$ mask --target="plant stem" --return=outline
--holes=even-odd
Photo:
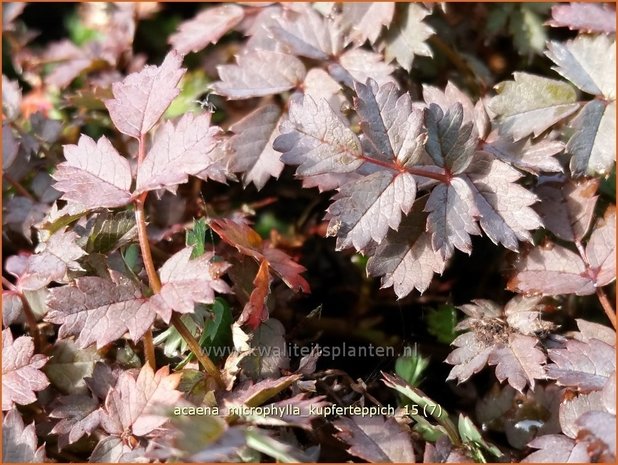
[[[224,385],[218,369],[206,354],[204,354],[197,340],[193,336],[181,319],[180,315],[176,313],[172,313],[171,321],[174,327],[183,338],[198,361],[210,376],[212,376],[219,386],[223,387]]]
[[[43,348],[43,341],[42,341],[35,315],[32,311],[26,298],[20,290],[3,276],[2,278],[2,282],[5,287],[12,292],[18,295],[22,303],[22,308],[31,336],[34,341],[35,351],[40,352]]]
[[[147,192],[144,193],[135,199],[135,215],[142,258],[149,282],[150,287],[155,294],[159,293],[161,289],[161,282],[155,267],[148,238],[145,216],[144,204],[147,196]],[[178,332],[183,338],[199,362],[210,376],[212,376],[219,385],[224,386],[219,371],[209,357],[203,353],[199,344],[182,321],[179,315],[172,312],[171,322]],[[151,329],[144,335],[144,350],[147,360],[154,369],[155,364],[153,339]],[[139,140],[138,159],[138,164],[140,164],[144,157],[144,139],[142,135]]]
[[[616,313],[606,294],[601,287],[596,287],[596,293],[600,303],[604,311],[611,323],[614,329],[617,329]],[[575,240],[575,245],[578,252],[585,265],[588,272],[590,272],[591,268],[590,264],[587,257],[585,250],[582,244],[579,240]]]
[[[25,197],[34,202],[36,202],[36,200],[34,196],[29,192],[17,181],[12,178],[12,177],[5,173],[3,173],[3,176],[6,181],[21,195]]]
[[[616,315],[611,303],[602,288],[597,288],[596,291],[597,296],[605,313],[609,319],[613,326],[616,331],[617,328]]]

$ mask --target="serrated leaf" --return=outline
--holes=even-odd
[[[404,166],[410,166],[418,162],[424,152],[423,145],[427,137],[423,125],[423,116],[420,110],[413,107],[412,101],[408,93],[400,94],[395,84],[385,84],[379,88],[375,81],[369,80],[366,85],[357,82],[354,87],[358,97],[354,100],[356,112],[361,119],[361,127],[365,136],[371,142],[366,149],[374,157],[381,160],[390,161],[396,160]]]
[[[516,273],[507,284],[507,288],[512,291],[530,294],[556,295],[572,293],[579,295],[588,295],[596,292],[593,281],[586,274],[586,266],[578,255],[562,246],[551,244],[544,247],[536,247],[516,263]]]
[[[393,19],[395,11],[395,2],[374,2],[372,3],[343,3],[341,15],[343,26],[348,30],[347,37],[358,45],[362,45],[367,40],[372,44],[376,42],[384,26],[388,27]]]
[[[548,25],[555,27],[567,27],[572,30],[577,30],[590,33],[604,33],[608,34],[615,33],[616,29],[615,10],[605,4],[572,2],[574,3],[554,5],[551,11],[552,19],[547,22]]]
[[[554,156],[558,154],[564,150],[565,146],[562,142],[549,140],[541,140],[534,143],[528,138],[517,141],[513,141],[508,137],[499,137],[495,131],[487,137],[486,141],[482,146],[482,151],[488,153],[509,164],[527,172],[538,175],[542,172],[562,172],[563,169],[560,163]]]
[[[136,341],[148,330],[154,321],[156,314],[143,296],[140,289],[132,282],[114,271],[110,272],[111,280],[94,277],[77,278],[72,284],[51,289],[48,304],[50,310],[44,319],[49,322],[62,325],[59,331],[59,338],[70,336],[78,336],[74,343],[83,348],[95,344],[99,348],[121,337],[128,331],[132,339]]]
[[[107,138],[103,136],[96,142],[88,136],[82,134],[77,145],[64,145],[65,162],[60,163],[52,176],[56,181],[54,188],[63,193],[61,199],[76,203],[86,208],[110,208],[123,206],[130,202],[131,198],[130,189],[132,180],[131,171],[128,160],[119,155]]]
[[[476,146],[476,135],[472,133],[473,126],[472,122],[464,123],[464,114],[462,105],[458,103],[444,111],[437,105],[432,103],[425,111],[425,120],[428,136],[426,147],[427,152],[437,166],[448,168],[454,175],[463,172],[470,163]]]
[[[199,218],[201,219],[194,220],[192,228],[186,231],[186,236],[185,243],[187,247],[194,247],[190,258],[192,259],[200,256],[205,253],[206,230],[207,230],[206,222],[204,218]]]
[[[470,234],[480,235],[480,231],[476,223],[479,212],[476,208],[474,194],[467,183],[462,178],[453,178],[449,185],[441,184],[435,187],[429,196],[424,210],[429,213],[427,220],[427,229],[431,234],[433,250],[438,251],[444,260],[450,258],[456,248],[470,255],[472,248]]]
[[[204,48],[210,43],[215,44],[226,33],[237,25],[244,17],[244,12],[243,8],[237,5],[230,4],[206,9],[198,14],[192,19],[184,22],[179,25],[176,32],[170,36],[168,43],[182,54],[186,54],[190,52],[197,52]]]
[[[455,308],[450,305],[444,304],[436,309],[430,309],[426,316],[427,320],[427,329],[430,334],[437,338],[438,341],[445,344],[451,344],[456,337],[455,327],[457,323],[457,318]]]
[[[415,202],[411,211],[401,222],[397,231],[391,230],[369,259],[367,263],[367,273],[372,276],[382,276],[382,287],[392,286],[398,298],[402,298],[409,294],[415,288],[422,293],[428,288],[434,273],[443,273],[445,262],[439,253],[434,251],[431,245],[431,237],[426,231],[426,221],[427,215],[422,211],[426,200],[420,199]]]
[[[588,342],[583,342],[575,340],[568,340],[564,348],[548,350],[548,355],[553,363],[547,366],[548,377],[555,379],[558,385],[576,388],[583,391],[596,390],[602,389],[616,368],[615,358],[615,348],[597,339],[593,339]]]
[[[524,463],[542,463],[546,462],[557,463],[588,463],[590,459],[584,443],[576,443],[574,440],[563,435],[555,434],[550,434],[541,436],[536,438],[528,444],[531,448],[539,449],[526,457],[521,461]]]
[[[254,350],[251,354],[243,359],[240,365],[246,374],[255,379],[272,378],[277,379],[280,375],[282,369],[286,371],[289,367],[290,357],[286,350],[285,329],[280,321],[270,318],[262,324],[254,331],[251,346]],[[261,405],[266,399],[262,401],[251,405]],[[259,382],[256,386],[261,385]]]
[[[236,65],[221,65],[217,67],[220,80],[211,85],[214,92],[232,99],[243,99],[281,93],[294,88],[302,82],[306,73],[305,67],[299,59],[292,55],[278,52],[262,50],[254,50],[238,56]]]
[[[576,438],[578,433],[579,427],[576,422],[584,413],[592,411],[604,411],[601,391],[593,391],[586,394],[580,394],[572,398],[564,400],[560,405],[559,412],[559,417],[560,425],[564,434],[571,438]]]
[[[98,215],[93,226],[91,231],[88,236],[88,240],[86,246],[86,250],[90,252],[107,253],[126,245],[137,238],[137,228],[133,212],[127,211],[115,213],[104,212]]]
[[[490,100],[489,107],[499,118],[500,130],[510,135],[517,141],[531,134],[537,136],[558,122],[575,112],[579,107],[575,90],[568,83],[517,71],[514,75],[514,81],[506,81],[495,86],[498,94]]]
[[[58,435],[58,444],[61,449],[70,444],[77,442],[80,438],[86,434],[91,434],[100,425],[100,413],[98,400],[86,395],[72,395],[59,398],[60,405],[50,412],[50,418],[61,419],[54,426],[50,433]]]
[[[371,463],[383,463],[387,462],[400,463],[415,463],[414,451],[410,436],[410,432],[401,425],[393,418],[385,418],[381,416],[353,416],[351,417],[342,417],[334,422],[334,426],[338,430],[337,437],[348,444],[347,452]]]
[[[276,39],[283,43],[291,54],[319,60],[326,60],[339,54],[343,48],[341,31],[333,20],[325,18],[314,9],[304,4],[300,12],[289,12],[284,16],[276,18],[276,25],[271,26],[269,30]]]
[[[329,220],[328,235],[337,235],[337,249],[339,250],[352,246],[360,251],[372,242],[379,243],[383,240],[389,229],[397,230],[403,214],[408,213],[414,203],[416,191],[416,183],[413,176],[408,173],[397,173],[385,171],[379,171],[370,175],[344,185],[333,198],[334,201],[327,210]]]
[[[509,338],[508,344],[502,347],[493,350],[489,357],[488,362],[491,365],[496,365],[495,375],[500,382],[506,380],[514,388],[521,392],[528,383],[533,390],[535,384],[534,379],[545,379],[545,373],[544,366],[546,358],[545,354],[537,347],[537,338],[523,335],[514,335]]]
[[[334,79],[351,87],[357,82],[365,83],[369,78],[381,85],[391,82],[395,83],[396,81],[391,75],[395,69],[394,65],[386,63],[382,55],[374,52],[359,48],[352,48],[342,53],[338,59],[338,64],[331,64],[328,68],[330,74]]]
[[[157,122],[170,104],[179,93],[177,85],[184,74],[186,70],[181,67],[182,55],[173,49],[165,58],[160,66],[146,65],[142,71],[128,75],[124,80],[113,84],[112,88],[114,99],[106,100],[105,103],[114,124],[119,131],[127,135],[138,139],[149,131]]]
[[[489,357],[493,349],[490,341],[486,341],[478,338],[474,332],[467,332],[457,337],[452,343],[457,348],[450,353],[445,361],[450,364],[454,365],[449,374],[446,380],[457,379],[459,384],[467,380],[474,374],[483,369],[488,362]]]
[[[44,368],[45,373],[53,385],[64,393],[79,393],[86,390],[86,386],[84,378],[92,375],[95,364],[100,358],[97,352],[92,349],[88,350],[80,349],[71,341],[57,341],[54,347],[51,360]]]
[[[209,304],[214,302],[215,292],[226,293],[230,292],[230,287],[220,278],[230,266],[226,263],[221,261],[216,262],[212,260],[214,253],[207,252],[197,258],[191,259],[193,247],[186,247],[172,256],[159,270],[162,286],[160,292],[152,297],[149,303],[165,321],[169,322],[173,310],[182,313],[193,313],[195,303],[202,303]]]
[[[31,290],[33,291],[41,288],[53,281],[60,282],[66,282],[65,277],[68,270],[83,270],[77,261],[87,253],[76,244],[77,238],[77,234],[72,231],[68,231],[60,230],[50,236],[48,240],[38,246],[39,252],[33,255],[30,255],[24,263],[24,267],[18,275],[18,285],[20,289],[26,291]]]
[[[572,121],[570,125],[575,131],[567,143],[566,150],[571,155],[570,170],[574,176],[605,176],[614,168],[616,153],[614,141],[616,140],[616,101],[606,102],[596,99],[587,103]]]
[[[8,411],[3,417],[2,432],[2,463],[41,463],[46,461],[45,450],[45,445],[37,446],[38,445],[34,422],[26,426],[18,410],[14,408]]]
[[[297,176],[310,176],[337,173],[346,173],[354,171],[363,163],[359,156],[362,152],[360,140],[349,128],[347,122],[332,109],[326,100],[315,101],[309,96],[305,96],[301,101],[297,100],[292,101],[288,113],[288,119],[283,121],[280,127],[281,135],[276,138],[273,144],[274,149],[283,153],[281,160],[288,164],[299,165],[296,171]]]
[[[230,127],[230,131],[235,133],[228,142],[231,155],[230,169],[235,172],[243,172],[242,180],[245,186],[252,182],[260,191],[270,177],[278,178],[284,166],[280,159],[281,155],[273,149],[272,145],[279,132],[278,128],[281,115],[281,111],[277,105],[270,104],[260,107]]]
[[[28,405],[37,400],[35,392],[45,389],[49,384],[48,379],[40,369],[46,364],[48,357],[40,354],[34,354],[34,344],[31,337],[23,336],[13,339],[12,331],[8,328],[2,331],[2,411],[13,409],[15,404]]]
[[[555,42],[550,42],[546,54],[556,65],[553,69],[570,81],[584,92],[595,95],[602,95],[608,99],[615,99],[616,75],[616,48],[615,40],[604,35],[591,36],[581,35],[576,38],[565,43]]]
[[[220,133],[220,128],[211,125],[211,114],[207,112],[196,116],[191,113],[186,113],[175,126],[171,122],[167,122],[158,130],[151,147],[137,171],[136,194],[147,191],[163,188],[170,188],[188,181],[188,175],[195,175],[207,169],[218,161],[213,155],[213,150],[218,142],[217,137]]]
[[[385,57],[387,61],[395,60],[407,71],[411,70],[413,62],[415,56],[432,56],[432,51],[425,42],[435,31],[422,20],[430,13],[423,6],[412,3],[401,5],[395,20],[391,25],[385,37]]]
[[[494,243],[500,243],[511,250],[518,251],[519,247],[518,240],[531,241],[530,231],[542,227],[542,221],[530,206],[537,201],[537,197],[529,191],[515,182],[522,176],[519,172],[508,165],[481,152],[477,152],[474,160],[467,170],[466,176],[472,181],[471,188],[473,192],[477,210],[480,215],[479,222],[482,229]]]
[[[562,183],[558,183],[550,181],[542,182],[535,190],[541,201],[535,205],[535,209],[542,217],[545,229],[549,230],[559,238],[570,242],[579,241],[585,236],[589,229],[597,199],[596,193],[599,183],[598,179],[591,179],[578,182],[569,181]]]
[[[163,367],[155,373],[147,363],[140,371],[137,377],[126,371],[121,373],[115,386],[109,390],[105,402],[105,406],[101,414],[101,425],[106,432],[114,436],[130,434],[137,436],[145,436],[168,421],[168,417],[161,408],[174,405],[181,397],[182,393],[176,389],[180,381],[181,373],[169,374],[169,367]]]
[[[605,212],[604,216],[596,224],[586,246],[585,252],[592,271],[596,286],[605,286],[616,279],[616,213],[615,206],[610,205]]]
[[[289,387],[294,383],[300,379],[300,375],[290,375],[277,378],[268,378],[242,389],[238,389],[232,392],[227,400],[233,404],[243,404],[249,407],[256,407],[262,405],[267,401]]]

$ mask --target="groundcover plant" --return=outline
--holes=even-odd
[[[616,459],[615,246],[616,48],[613,4],[290,3],[209,3],[3,4],[3,239],[2,360],[3,462],[346,462],[612,462]]]

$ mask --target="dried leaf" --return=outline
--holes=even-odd
[[[104,101],[114,124],[119,131],[125,134],[138,139],[148,132],[158,121],[172,101],[180,92],[177,85],[184,74],[186,70],[181,67],[182,55],[173,49],[165,58],[160,66],[147,65],[138,73],[129,74],[122,82],[113,83],[112,88],[114,98]]]
[[[85,135],[81,135],[77,145],[64,145],[65,162],[59,164],[52,177],[56,180],[54,188],[63,193],[62,199],[79,204],[87,208],[110,208],[123,206],[130,202],[131,198],[130,190],[132,179],[128,160],[119,155],[107,138],[103,136],[97,142]]]
[[[606,209],[603,217],[598,220],[588,241],[585,251],[590,267],[595,286],[604,286],[612,282],[616,279],[616,211],[615,206],[611,205]]]
[[[2,411],[13,409],[15,404],[28,405],[37,400],[35,392],[45,389],[49,384],[47,378],[40,369],[46,364],[48,357],[40,354],[34,354],[34,344],[31,337],[21,336],[14,340],[10,329],[6,328],[2,333]]]

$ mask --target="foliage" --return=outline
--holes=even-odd
[[[196,4],[70,3],[59,7],[66,30],[35,35],[36,22],[48,13],[44,4],[7,3],[3,11],[3,352],[2,357],[3,461],[113,462],[238,461],[325,462],[614,461],[616,456],[615,212],[615,8],[604,4],[476,4],[473,19],[468,4],[330,3]],[[358,355],[366,348],[400,350],[394,355]]]

